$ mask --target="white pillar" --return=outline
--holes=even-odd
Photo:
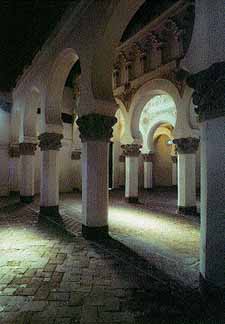
[[[196,153],[200,139],[188,137],[190,138],[184,138],[176,139],[172,142],[177,145],[178,159],[178,212],[181,213],[190,215],[192,214],[196,214],[196,174],[195,170],[196,166]]]
[[[34,180],[35,172],[35,152],[37,144],[31,143],[21,143],[19,144],[20,150],[20,198],[21,202],[27,203],[31,203],[33,201],[34,195],[34,184],[35,178]]]
[[[113,168],[112,172],[113,176],[113,181],[112,188],[115,189],[119,188],[120,186],[120,164],[119,160],[120,150],[120,142],[116,140],[114,140],[113,147],[113,154],[112,159],[113,157]]]
[[[11,145],[9,149],[9,187],[10,193],[14,194],[19,193],[19,184],[20,166],[20,153],[19,144],[15,145]]]
[[[144,189],[152,189],[153,187],[153,154],[155,153],[149,153],[147,154],[143,154],[144,166]]]
[[[225,133],[224,129],[225,123],[225,117],[223,117],[201,122],[201,137],[202,141],[201,150],[201,233],[200,256],[200,272],[203,280],[215,286],[221,287],[225,287]]]
[[[137,144],[126,144],[128,145],[123,145],[121,146],[124,151],[125,156],[126,158],[125,163],[125,198],[127,202],[132,203],[137,203],[138,201],[138,178],[139,164],[139,160],[140,150],[141,146]]]
[[[73,190],[75,191],[79,191],[80,192],[82,190],[80,184],[81,172],[81,151],[79,150],[73,150],[71,154],[71,160],[72,160],[74,164],[75,180],[74,186]]]
[[[172,155],[171,157],[172,161],[172,185],[175,186],[177,185],[177,157],[176,155]]]
[[[119,185],[120,189],[121,187],[125,187],[125,157],[122,153],[119,157]]]
[[[201,216],[200,239],[200,290],[205,297],[217,305],[221,306],[224,313],[225,287],[225,133],[224,129],[225,125],[225,98],[224,94],[225,88],[225,82],[224,78],[225,72],[225,62],[221,62],[214,64],[209,68],[190,77],[188,81],[189,86],[195,89],[193,96],[193,102],[197,107],[197,113],[199,114],[201,142],[200,153],[201,151]]]
[[[108,233],[108,158],[109,142],[112,135],[112,126],[117,122],[115,117],[106,116],[98,114],[90,114],[78,118],[77,123],[79,127],[80,135],[82,142],[82,233],[85,238],[90,239],[101,239],[107,237]]]
[[[40,143],[40,147],[42,152],[41,163],[41,177],[40,200],[40,213],[41,215],[53,217],[60,220],[59,213],[59,151],[61,147],[61,140],[64,136],[62,134],[54,133],[44,133],[39,136]]]

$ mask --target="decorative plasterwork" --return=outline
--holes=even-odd
[[[143,161],[146,162],[153,162],[154,157],[154,153],[150,153],[146,154],[142,154],[143,158]]]
[[[177,155],[171,155],[171,159],[173,163],[177,163]]]
[[[35,155],[35,151],[37,146],[37,144],[31,143],[20,143],[19,146],[20,151],[20,155]]]
[[[124,89],[122,93],[118,96],[116,97],[122,101],[128,113],[129,111],[132,99],[134,95],[138,89],[139,88],[136,88],[132,87],[130,82],[124,85]]]
[[[71,160],[80,160],[81,156],[81,152],[79,151],[72,151],[71,156]]]
[[[187,137],[189,138],[184,138],[174,139],[173,142],[176,145],[178,154],[192,154],[196,153],[197,150],[199,145],[199,139],[197,138]]]
[[[165,79],[170,81],[175,85],[178,90],[181,97],[183,97],[184,91],[186,85],[186,81],[188,74],[189,73],[181,69],[175,69],[173,70],[169,70],[165,72],[163,72],[158,76],[162,79]]]
[[[209,68],[191,76],[187,80],[187,84],[195,90],[193,94],[193,104],[197,106],[195,110],[199,117],[199,121],[201,122],[205,120],[211,119],[223,116],[225,116],[225,62],[221,62],[211,65]]]
[[[9,148],[8,153],[10,158],[19,158],[20,156],[20,149],[19,144],[17,145],[10,145]]]
[[[142,146],[138,144],[125,144],[127,145],[122,145],[121,147],[123,150],[125,156],[134,157],[138,157],[140,154],[140,150]]]
[[[48,132],[41,134],[38,138],[40,141],[39,148],[40,146],[41,151],[55,150],[59,151],[62,146],[61,141],[63,137],[63,135],[62,134],[54,133],[46,133]]]
[[[112,128],[113,126],[117,121],[116,117],[109,116],[97,114],[93,113],[94,114],[85,115],[79,118],[78,118],[76,122],[79,128],[81,141],[83,142],[90,141],[102,141],[109,142],[111,138],[113,133],[113,129]]]

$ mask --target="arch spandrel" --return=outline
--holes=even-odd
[[[113,96],[112,85],[112,73],[115,54],[116,47],[119,45],[122,35],[124,31],[134,15],[138,10],[144,2],[146,0],[118,0],[112,2],[113,9],[110,17],[108,21],[104,21],[101,29],[104,31],[96,45],[96,50],[94,54],[92,69],[92,88],[94,96],[97,100],[101,98],[105,100],[114,100]]]

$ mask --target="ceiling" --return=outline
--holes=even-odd
[[[64,12],[66,8],[72,1],[68,0],[64,1],[60,0],[21,0],[17,1],[13,0],[2,0],[1,5],[0,34],[0,90],[9,90],[13,87],[18,76],[22,73],[24,66],[29,65],[36,52],[38,51]]]
[[[80,0],[3,0],[1,4],[0,35],[0,90],[9,90],[13,88],[19,75],[23,72],[24,67],[30,64],[35,54],[41,47],[65,11],[69,4],[75,4]],[[148,22],[161,12],[166,9],[178,0],[146,0],[142,7],[138,11],[131,21],[124,33],[121,41],[123,41],[130,37],[144,26]]]

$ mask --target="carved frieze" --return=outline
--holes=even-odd
[[[121,147],[123,150],[125,156],[127,156],[134,157],[134,156],[138,157],[140,154],[140,150],[142,146],[138,144],[125,144],[127,145],[122,145]]]
[[[47,132],[42,134],[38,137],[40,141],[39,148],[40,146],[41,151],[55,150],[59,151],[62,146],[61,141],[63,137],[63,135],[62,134],[54,133],[47,133]]]
[[[192,154],[196,153],[197,150],[199,145],[199,139],[197,138],[187,137],[189,138],[184,138],[174,139],[173,142],[176,146],[177,148],[177,152],[181,154]]]
[[[116,117],[109,116],[97,114],[98,113],[95,113],[86,115],[83,116],[78,118],[78,120],[76,121],[79,128],[81,141],[83,142],[88,141],[102,141],[109,142],[111,138],[113,133],[113,129],[112,128],[113,126],[117,121]]]
[[[37,144],[33,143],[20,143],[19,146],[20,151],[20,155],[35,155],[35,151],[37,146]]]
[[[193,104],[197,106],[195,110],[199,117],[199,122],[206,120],[215,118],[225,116],[225,62],[220,62],[212,65],[207,69],[195,74],[191,76],[187,79],[187,83],[190,87],[194,89],[193,98]]]

